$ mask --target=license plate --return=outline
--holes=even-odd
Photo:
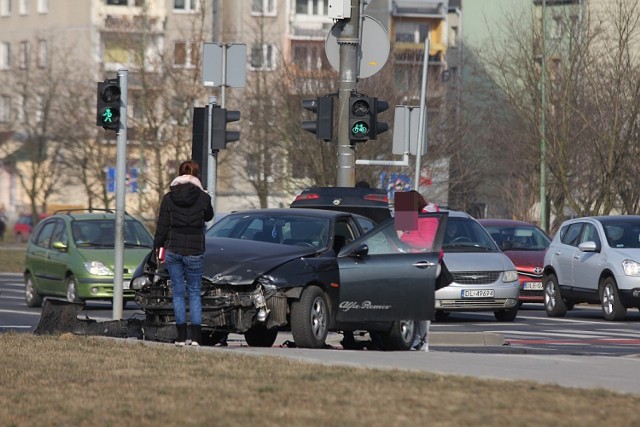
[[[461,297],[464,298],[487,298],[494,297],[494,290],[492,289],[473,289],[469,290],[464,288],[461,292]]]
[[[523,290],[543,290],[543,284],[540,282],[524,282],[523,285]]]
[[[128,280],[124,280],[123,283],[123,288],[124,290],[128,290],[129,289],[129,285],[130,281]]]

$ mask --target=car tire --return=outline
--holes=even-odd
[[[562,297],[556,276],[551,274],[546,276],[544,284],[544,306],[548,317],[564,317],[567,311],[567,307]]]
[[[77,283],[74,276],[71,275],[66,278],[66,298],[68,302],[76,303],[81,302],[77,295]]]
[[[406,351],[411,349],[416,333],[416,322],[414,321],[403,320],[403,321],[394,321],[391,328],[388,332],[381,333],[384,350],[391,351]]]
[[[250,347],[272,347],[277,337],[278,332],[277,328],[273,328],[269,329],[262,325],[256,325],[244,333],[245,340]]]
[[[619,294],[616,282],[613,277],[606,277],[602,283],[600,290],[601,305],[604,317],[607,321],[622,321],[626,316],[627,308],[623,306],[620,300]]]
[[[518,310],[519,305],[516,305],[516,306],[512,308],[507,310],[496,311],[495,310],[494,315],[497,320],[501,322],[511,322],[515,320],[517,316]]]
[[[324,292],[318,286],[310,286],[303,290],[299,300],[295,301],[291,304],[291,330],[294,341],[299,348],[324,348],[329,326],[329,310],[327,300]]]
[[[24,278],[25,286],[25,298],[27,306],[32,307],[41,307],[42,303],[42,297],[37,291],[34,284],[32,276],[29,274],[25,274]]]

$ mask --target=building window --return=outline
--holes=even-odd
[[[28,3],[29,0],[19,0],[19,14],[22,15],[27,15],[29,14]]]
[[[106,0],[106,4],[112,6],[127,6],[128,4],[128,0]]]
[[[11,14],[11,0],[0,0],[0,16],[10,16]]]
[[[308,45],[296,45],[293,49],[293,63],[297,65],[302,70],[310,71],[313,70],[318,70],[323,68],[323,62],[322,60],[325,56],[323,47]]]
[[[200,0],[174,0],[174,11],[180,11],[191,12],[199,10],[200,2]]]
[[[328,15],[328,0],[296,0],[296,14],[309,15]]]
[[[38,43],[38,67],[41,68],[45,68],[47,65],[47,53],[48,55],[47,46],[47,41],[45,40],[39,40]]]
[[[196,64],[196,58],[197,48],[196,44],[180,41],[174,43],[174,66],[176,67],[193,68]]]
[[[276,16],[276,9],[275,0],[252,0],[252,7],[251,11],[252,15],[272,16]]]
[[[29,45],[28,41],[21,41],[19,47],[19,67],[22,69],[27,69],[29,64]]]
[[[10,42],[0,42],[0,70],[7,70],[11,68],[11,59]]]
[[[11,98],[8,96],[4,95],[0,97],[0,122],[9,122],[11,118]]]
[[[395,42],[417,43],[421,43],[429,37],[429,33],[431,29],[430,25],[428,23],[408,22],[401,22],[397,24],[395,31]]]
[[[37,6],[38,12],[38,13],[43,14],[44,14],[48,13],[49,7],[49,0],[38,0]]]
[[[271,70],[275,69],[275,46],[270,44],[266,44],[264,45],[253,45],[251,49],[251,69],[256,70]]]

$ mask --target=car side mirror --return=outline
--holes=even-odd
[[[513,242],[509,240],[503,240],[500,245],[500,249],[503,251],[507,251],[512,249],[513,247]]]
[[[341,256],[342,255],[353,257],[361,258],[367,255],[369,250],[368,245],[367,245],[363,243],[347,253],[343,253],[342,249],[340,252]]]
[[[66,252],[68,249],[68,245],[61,241],[54,241],[52,244],[52,248],[62,252]]]
[[[586,242],[580,243],[578,247],[582,252],[599,252],[600,250],[596,242],[592,241],[588,241]]]

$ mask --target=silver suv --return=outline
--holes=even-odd
[[[598,216],[573,219],[564,222],[552,241],[544,259],[544,306],[549,317],[561,317],[576,304],[584,302],[601,305],[605,320],[624,320],[628,308],[640,307],[640,216]]]

